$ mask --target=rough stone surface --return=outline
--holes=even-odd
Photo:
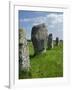
[[[54,48],[53,47],[53,37],[51,32],[48,36],[48,49]]]
[[[60,38],[56,37],[56,46],[60,45],[59,44],[59,39]]]
[[[33,26],[31,34],[31,38],[34,48],[35,54],[37,54],[41,52],[45,52],[46,50],[47,45],[47,41],[48,37],[47,39],[48,35],[48,31],[46,26],[43,22],[43,24],[38,24],[40,25]]]
[[[27,44],[26,35],[25,31],[23,29],[19,29],[19,66],[20,70],[28,71],[30,66],[29,53]]]

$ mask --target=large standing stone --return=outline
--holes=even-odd
[[[60,38],[56,37],[56,46],[60,45],[59,44],[59,39]]]
[[[53,38],[52,33],[48,35],[48,49],[54,48],[53,47]]]
[[[29,57],[29,53],[27,44],[26,35],[25,31],[23,29],[19,29],[19,66],[20,70],[29,71],[30,64]]]
[[[38,24],[40,25],[33,26],[31,34],[31,38],[34,48],[35,54],[37,54],[41,52],[45,52],[46,51],[47,41],[48,33],[47,28],[45,24]]]

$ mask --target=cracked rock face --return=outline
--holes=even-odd
[[[31,38],[34,48],[35,54],[37,54],[41,52],[45,52],[47,47],[47,43],[48,35],[48,31],[46,26],[43,22],[43,24],[38,24],[40,25],[33,26],[31,34]]]
[[[19,29],[19,66],[20,70],[27,71],[29,71],[30,63],[29,56],[29,52],[26,38],[26,34],[24,30],[23,29]]]

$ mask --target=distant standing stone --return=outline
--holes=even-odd
[[[25,31],[23,29],[19,29],[19,66],[20,70],[27,71],[29,71],[30,63],[29,57],[29,53],[27,44],[26,35]]]
[[[48,49],[54,48],[53,47],[53,38],[52,33],[48,35]]]
[[[60,38],[56,37],[56,46],[60,45],[59,44],[59,39]]]
[[[43,22],[43,24],[38,24],[40,25],[33,26],[31,34],[31,38],[34,48],[35,54],[38,54],[42,52],[46,52],[47,44],[48,31],[46,26]]]

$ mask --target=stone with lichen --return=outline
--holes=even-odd
[[[19,29],[19,66],[20,70],[27,71],[29,71],[30,63],[29,56],[29,52],[27,43],[25,30],[21,29]]]

